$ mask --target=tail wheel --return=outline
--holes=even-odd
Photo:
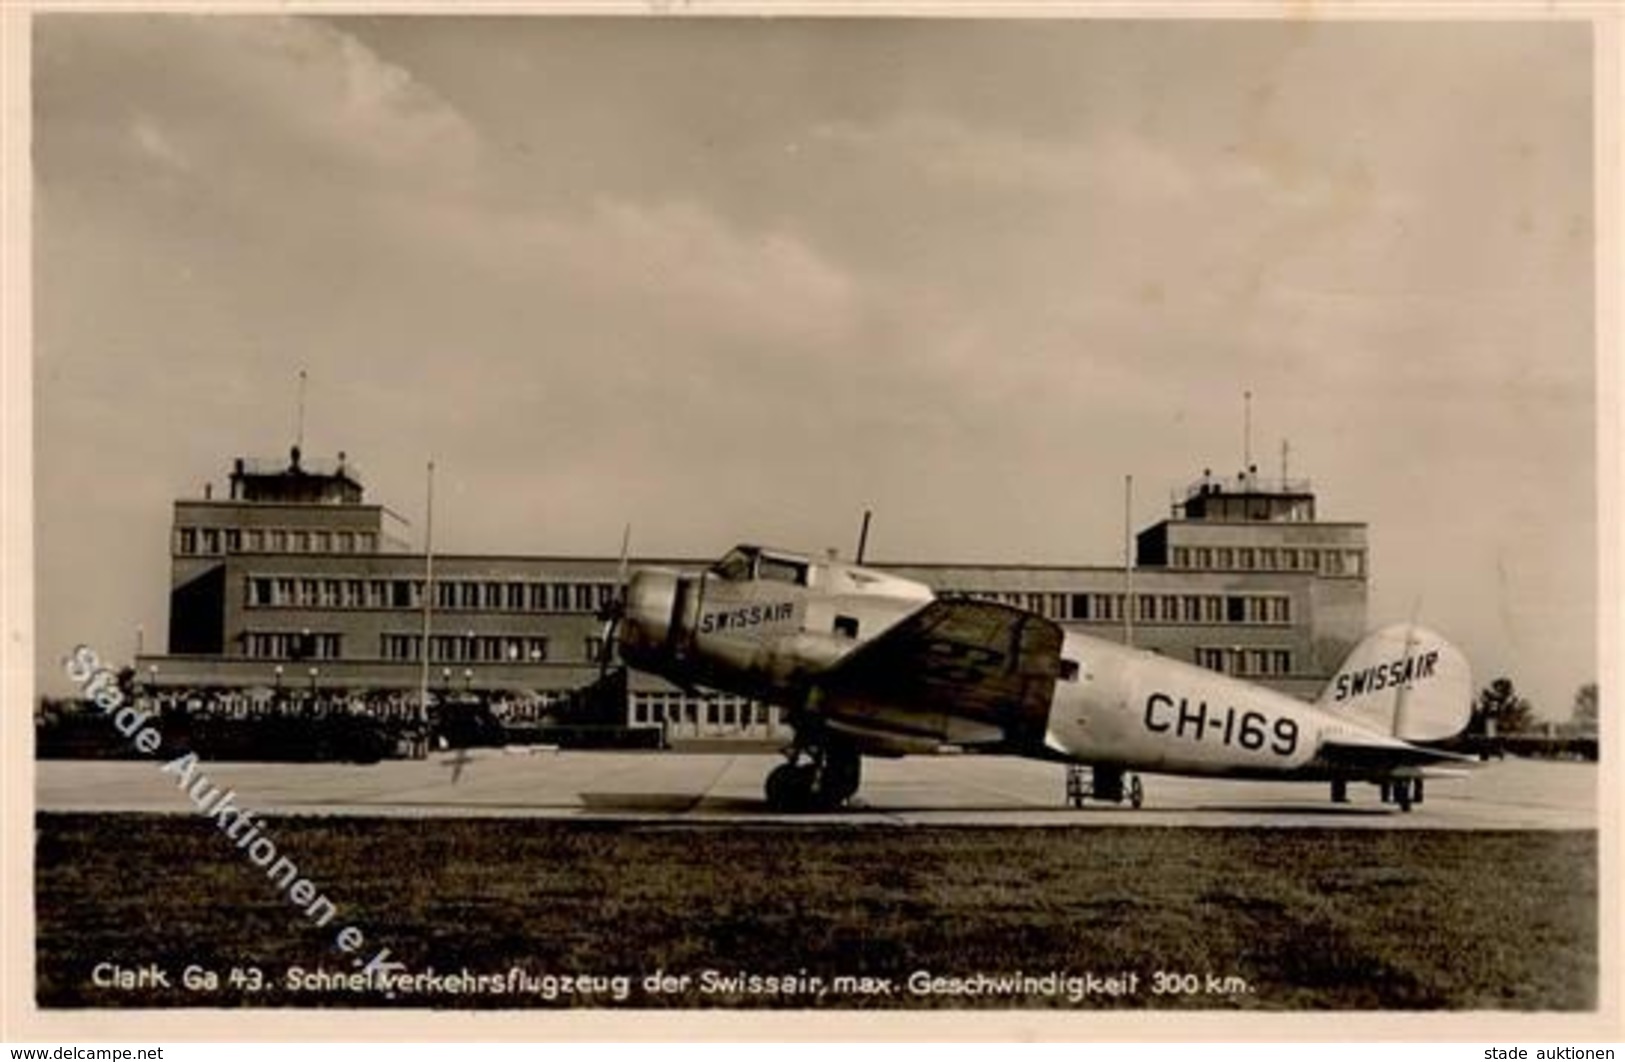
[[[1140,778],[1137,774],[1130,777],[1129,797],[1132,808],[1138,809],[1142,807],[1144,796],[1144,789]]]

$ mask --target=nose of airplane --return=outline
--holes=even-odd
[[[676,603],[678,579],[677,572],[661,569],[640,569],[632,574],[627,590],[625,614],[622,623],[620,651],[624,660],[631,665],[652,669],[668,639]]]

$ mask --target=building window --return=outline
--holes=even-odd
[[[218,529],[207,528],[201,530],[200,543],[200,551],[207,555],[214,555],[220,553],[220,542]]]
[[[280,553],[287,551],[287,532],[280,529],[274,529],[267,532],[269,551]]]
[[[391,634],[386,633],[382,637],[381,651],[384,659],[392,661],[414,661],[420,659],[421,647],[421,635]]]
[[[313,552],[324,553],[331,552],[331,537],[329,532],[325,531],[314,531],[311,538]]]
[[[320,581],[319,594],[319,603],[322,608],[334,608],[339,606],[341,598],[341,585],[339,580],[331,579],[324,579]]]
[[[1278,569],[1279,561],[1278,563],[1277,549],[1269,547],[1259,549],[1259,567],[1264,570],[1274,571]]]
[[[530,583],[526,588],[527,610],[533,612],[543,612],[547,610],[547,585],[543,583]]]
[[[434,592],[435,607],[439,609],[455,609],[457,605],[457,584],[449,581],[436,581]]]
[[[272,580],[267,577],[250,577],[247,582],[247,602],[250,607],[269,607],[272,603]]]
[[[1078,593],[1071,595],[1071,618],[1075,620],[1090,620],[1090,595]]]
[[[1215,564],[1218,569],[1225,570],[1231,570],[1234,566],[1234,551],[1229,547],[1220,547],[1215,550]]]
[[[523,611],[525,607],[525,585],[521,583],[510,583],[503,586],[504,602],[504,607],[507,611],[516,612]]]
[[[389,598],[389,584],[383,580],[369,580],[368,585],[368,592],[367,603],[369,608],[384,608],[388,606]]]
[[[552,585],[551,589],[552,605],[552,612],[568,612],[570,608],[570,585],[562,583]]]
[[[593,635],[585,638],[585,649],[586,659],[590,662],[596,662],[601,658],[604,648],[604,640],[601,636]]]
[[[594,597],[595,589],[592,584],[574,584],[574,610],[578,612],[592,612],[594,608]]]
[[[1206,570],[1212,568],[1212,550],[1207,547],[1197,547],[1195,550],[1195,564],[1198,569]]]
[[[1195,662],[1198,666],[1221,673],[1226,670],[1226,651],[1220,648],[1198,647],[1195,651]]]
[[[546,661],[548,657],[548,638],[531,636],[525,639],[525,654],[528,661],[532,663],[541,663]]]
[[[305,531],[295,531],[290,533],[290,550],[293,552],[309,552],[310,547],[309,540],[309,533]]]

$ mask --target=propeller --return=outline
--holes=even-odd
[[[604,624],[599,649],[599,679],[601,683],[609,671],[615,655],[615,641],[619,626],[626,612],[628,585],[628,570],[631,527],[630,523],[624,525],[614,594],[599,611],[598,617]]]

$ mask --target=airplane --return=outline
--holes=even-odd
[[[862,759],[957,751],[1013,755],[1092,768],[1092,796],[1119,804],[1127,774],[1138,805],[1141,772],[1246,779],[1290,779],[1331,783],[1333,802],[1346,802],[1349,782],[1369,781],[1404,812],[1423,799],[1423,776],[1444,765],[1471,763],[1469,758],[1418,744],[1456,736],[1469,721],[1472,684],[1466,657],[1437,634],[1410,623],[1384,627],[1358,643],[1314,703],[1142,649],[1064,629],[1052,619],[1006,604],[967,597],[939,597],[929,586],[863,565],[754,545],[739,545],[703,572],[641,567],[625,583],[615,621],[622,662],[692,691],[717,690],[781,706],[794,733],[783,763],[768,774],[764,790],[770,808],[791,812],[832,811],[844,805],[860,788]]]

